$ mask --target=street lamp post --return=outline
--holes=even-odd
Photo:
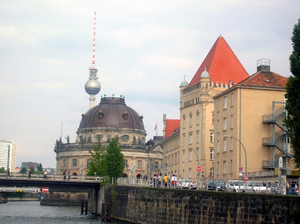
[[[198,162],[198,166],[200,166],[199,161],[200,161],[199,158],[198,154],[193,148],[189,148],[192,149],[196,154]],[[201,187],[198,185],[200,184],[199,177],[199,173],[201,172],[197,172],[198,178],[197,177],[198,181],[197,187]]]
[[[229,135],[224,135],[224,139],[228,138],[232,138],[236,140],[242,145],[245,155],[245,173],[247,176],[247,156],[245,148],[241,141],[234,137]],[[239,164],[240,168],[241,166],[241,151],[239,154],[240,159]]]

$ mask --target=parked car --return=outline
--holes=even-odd
[[[270,192],[276,194],[280,194],[280,184],[276,182],[270,185]]]
[[[295,182],[291,182],[290,184],[289,182],[289,187],[286,188],[286,194],[294,195],[298,195],[299,189],[298,184]]]
[[[226,185],[224,181],[223,180],[219,180],[215,179],[216,180],[212,180],[208,181],[207,185],[207,189],[209,190],[220,191],[225,191],[226,189]]]
[[[244,182],[242,181],[231,181],[227,183],[227,191],[240,192],[242,189],[243,191]]]
[[[177,185],[176,188],[179,189],[197,189],[197,187],[195,183],[188,179],[180,179],[177,181]]]
[[[262,182],[258,182],[259,181],[255,182],[246,182],[244,186],[243,187],[243,192],[254,193],[267,193],[267,189],[269,191],[271,190],[267,188],[266,183]]]

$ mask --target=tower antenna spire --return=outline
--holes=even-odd
[[[96,12],[94,12],[94,20],[93,35],[93,45],[92,60],[92,66],[90,67],[95,68],[95,45],[96,29]]]
[[[100,84],[97,80],[98,79],[97,74],[98,70],[96,69],[95,62],[95,45],[96,27],[96,12],[94,12],[94,18],[93,37],[93,49],[92,60],[92,64],[89,68],[90,72],[89,80],[86,82],[85,87],[86,92],[90,95],[90,99],[89,97],[90,103],[90,108],[94,107],[95,105],[95,95],[99,93],[101,89],[101,85]]]

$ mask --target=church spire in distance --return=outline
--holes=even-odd
[[[96,69],[95,62],[95,45],[96,27],[96,12],[94,12],[94,18],[93,37],[93,45],[92,60],[92,64],[90,68],[89,66],[90,73],[89,80],[86,82],[85,87],[86,92],[90,95],[90,99],[89,97],[90,103],[90,109],[95,106],[95,95],[99,93],[101,89],[101,85],[100,84],[97,80],[98,79],[97,74],[98,70]]]

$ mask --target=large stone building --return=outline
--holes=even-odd
[[[6,170],[10,169],[11,172],[15,172],[16,162],[16,145],[14,142],[1,139],[0,142],[0,168],[4,168],[4,170]]]
[[[286,91],[285,87],[288,78],[282,76],[270,71],[270,65],[269,60],[259,59],[257,65],[257,72],[231,88],[224,91],[213,97],[214,101],[214,141],[214,161],[213,165],[215,172],[215,177],[221,179],[235,179],[239,178],[239,168],[250,177],[277,176],[278,161],[279,157],[283,157],[283,174],[290,175],[294,174],[298,176],[298,172],[293,168],[291,151],[286,127],[284,127],[283,120],[286,115],[284,107],[284,98]]]
[[[180,86],[180,128],[164,140],[164,161],[170,160],[172,172],[176,172],[179,177],[186,178],[197,178],[196,166],[202,166],[201,177],[208,177],[214,175],[213,159],[214,141],[214,101],[212,97],[229,88],[248,77],[248,74],[222,36],[220,36],[216,41],[189,84],[185,79]]]
[[[134,177],[138,177],[146,175],[149,176],[156,174],[160,171],[162,155],[162,145],[159,143],[163,140],[156,141],[158,137],[156,137],[152,140],[145,142],[146,133],[143,122],[143,116],[138,114],[136,111],[126,105],[124,97],[102,97],[100,104],[87,111],[82,117],[77,133],[77,139],[73,144],[68,141],[64,144],[61,140],[57,140],[54,150],[57,154],[56,159],[57,160],[56,171],[58,174],[62,174],[64,170],[70,171],[74,175],[82,175],[86,174],[88,164],[91,158],[90,150],[100,142],[103,146],[107,146],[111,138],[115,138],[118,142],[124,157],[126,163],[124,171],[124,176]]]

